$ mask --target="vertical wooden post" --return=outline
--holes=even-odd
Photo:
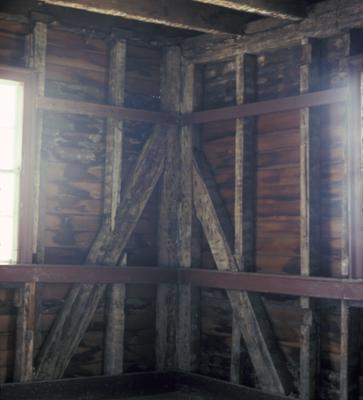
[[[33,376],[34,341],[36,340],[35,336],[40,327],[36,322],[36,317],[40,322],[41,312],[41,304],[37,301],[36,294],[36,283],[26,283],[22,289],[17,293],[17,304],[18,310],[17,314],[16,333],[15,365],[14,370],[14,380],[18,382],[24,382],[31,381]],[[35,184],[35,196],[34,209],[37,210],[34,214],[33,252],[37,254],[38,262],[44,261],[44,243],[42,239],[42,234],[41,223],[45,223],[42,217],[44,191],[41,184],[43,182],[41,156],[42,128],[42,112],[38,110],[37,119],[37,134],[38,142],[36,147]],[[33,30],[27,37],[26,52],[26,61],[27,67],[35,69],[37,73],[37,95],[44,95],[45,91],[45,72],[47,40],[47,24],[44,22],[35,22]],[[27,263],[32,263],[32,254],[22,255],[20,262]]]
[[[349,88],[349,99],[347,105],[347,119],[348,127],[346,149],[347,175],[347,210],[346,214],[347,218],[347,245],[350,262],[349,277],[363,279],[362,252],[361,234],[362,230],[362,193],[361,189],[362,185],[362,128],[362,66],[361,62],[356,65],[350,65],[348,82]]]
[[[256,120],[253,116],[252,118],[237,119],[236,124],[235,147],[235,200],[234,215],[235,239],[234,252],[238,267],[240,271],[251,271],[254,265],[255,247],[255,213],[256,191],[255,183],[256,177]],[[256,89],[257,67],[256,55],[243,54],[236,57],[236,101],[237,105],[252,102],[256,100]],[[240,367],[241,365],[241,332],[238,317],[233,313],[231,356],[230,378],[233,383],[240,383],[241,375]]]
[[[166,267],[179,267],[178,250],[178,203],[180,196],[180,170],[181,166],[180,153],[179,131],[178,126],[165,126],[166,156],[160,196],[158,265]],[[158,370],[174,369],[176,365],[176,326],[177,300],[177,286],[173,284],[162,284],[158,286],[157,295],[156,320],[156,361]],[[164,50],[162,74],[161,104],[163,111],[180,112],[181,74],[181,52],[179,47],[169,47]]]
[[[362,229],[362,155],[362,117],[361,84],[362,64],[346,66],[347,70],[346,82],[349,88],[349,99],[347,103],[347,131],[345,147],[345,158],[346,174],[344,182],[343,225],[343,244],[341,273],[344,277],[363,278],[361,237]],[[341,301],[341,332],[340,355],[340,400],[349,400],[358,398],[358,379],[359,355],[357,350],[359,345],[359,317],[357,309],[350,308],[348,301]],[[350,36],[346,41],[346,56],[350,53]]]
[[[37,110],[37,118],[38,142],[36,148],[36,153],[35,180],[34,184],[35,188],[35,198],[34,207],[37,212],[34,213],[34,221],[33,225],[34,229],[33,237],[34,237],[33,253],[36,254],[36,263],[44,263],[44,238],[45,208],[45,191],[43,187],[46,179],[45,173],[47,169],[42,160],[41,155],[43,124],[43,110]],[[45,75],[47,44],[47,24],[44,22],[35,22],[33,30],[27,37],[26,50],[26,64],[28,68],[34,69],[37,73],[37,93],[40,97],[45,95]]]
[[[300,110],[300,264],[301,274],[305,276],[313,275],[317,270],[319,264],[320,244],[320,195],[319,191],[320,167],[319,110],[306,108]],[[304,400],[311,400],[316,398],[316,385],[318,369],[318,332],[315,315],[316,311],[312,300],[303,296],[300,300],[301,306],[305,311],[300,334],[300,397]],[[302,39],[302,64],[300,68],[300,93],[305,94],[317,89],[320,76],[320,47],[318,41],[310,39]]]
[[[200,265],[200,229],[193,210],[193,182],[192,178],[193,160],[193,149],[198,146],[198,128],[191,126],[182,126],[180,135],[181,173],[181,200],[178,207],[178,238],[179,246],[178,250],[179,266],[183,268],[189,268]],[[199,321],[199,289],[193,287],[189,284],[180,283],[178,287],[178,316],[176,337],[177,341],[177,366],[179,370],[190,371],[197,368],[199,361],[198,355],[200,330]],[[201,67],[183,61],[182,66],[183,83],[181,113],[188,113],[194,110],[197,102],[201,97]]]
[[[123,373],[124,340],[125,314],[124,308],[125,304],[126,286],[123,284],[114,284],[109,286],[107,295],[106,314],[105,349],[104,360],[104,373],[107,375],[114,375]],[[107,121],[106,151],[105,164],[104,210],[104,217],[110,221],[105,223],[110,231],[114,231],[115,225],[116,211],[120,202],[122,175],[123,122],[111,117]],[[112,46],[110,52],[109,75],[109,104],[120,106],[124,104],[125,88],[126,52],[126,41],[117,40]],[[127,261],[124,257],[123,265]]]

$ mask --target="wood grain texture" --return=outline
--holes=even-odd
[[[37,287],[35,283],[29,284],[27,282],[18,294],[20,301],[17,318],[16,341],[14,377],[14,381],[24,382],[32,380],[33,374],[34,340],[40,341],[39,324],[37,323],[40,315],[40,305],[41,287]],[[44,262],[44,226],[42,226],[45,207],[44,198],[44,173],[45,169],[41,159],[41,154],[43,123],[43,116],[40,111],[37,116],[36,128],[38,132],[36,136],[37,140],[35,153],[34,200],[34,206],[33,235],[33,253],[35,253],[39,262]],[[47,25],[42,22],[36,22],[32,32],[27,36],[26,47],[26,63],[28,68],[35,69],[37,76],[37,94],[44,94],[45,86],[45,63],[47,43]],[[31,258],[27,260],[20,260],[23,262],[32,262]]]
[[[179,242],[179,231],[178,210],[181,193],[180,184],[180,172],[182,167],[180,155],[179,130],[177,126],[168,128],[165,134],[165,139],[167,151],[165,161],[165,167],[160,192],[158,255],[158,262],[159,266],[174,268],[179,266],[178,248]],[[157,294],[156,323],[156,364],[158,370],[171,370],[176,368],[176,338],[177,330],[176,326],[177,304],[177,286],[169,284],[158,285]],[[180,49],[176,47],[171,47],[164,50],[161,92],[161,106],[164,111],[180,112],[181,74],[181,60]]]
[[[235,162],[234,213],[234,254],[239,270],[244,271],[250,271],[254,268],[255,246],[255,227],[256,181],[256,120],[252,117],[236,120],[235,147]],[[236,104],[243,104],[256,101],[256,93],[257,63],[256,56],[245,54],[236,58]],[[238,316],[234,312],[233,317],[232,333],[231,356],[231,381],[234,383],[240,383],[241,347],[241,336],[239,326]]]
[[[302,275],[307,276],[316,274],[319,268],[320,254],[320,195],[319,191],[320,183],[320,126],[319,109],[305,109],[300,110],[300,269]],[[300,397],[307,400],[315,398],[316,392],[316,379],[318,375],[319,349],[319,335],[314,303],[307,298],[301,298],[301,305],[306,312],[301,331],[300,364]],[[300,93],[306,93],[319,89],[320,67],[321,43],[315,40],[302,40],[302,63],[300,67]]]
[[[183,54],[190,62],[202,63],[220,60],[224,60],[245,52],[253,54],[258,54],[264,51],[282,48],[288,48],[297,45],[306,37],[317,38],[333,37],[344,33],[347,29],[363,27],[363,23],[360,17],[363,7],[362,3],[358,0],[346,0],[343,7],[339,8],[338,14],[335,0],[328,0],[315,5],[309,13],[308,17],[298,23],[280,24],[272,27],[268,25],[260,27],[254,34],[238,37],[230,35],[207,35],[204,37],[195,37],[187,39],[183,42]],[[250,23],[252,29],[254,24]],[[319,21],[318,25],[315,21]]]
[[[181,197],[177,210],[179,227],[178,237],[179,243],[178,249],[179,265],[182,268],[200,267],[201,257],[200,250],[201,234],[199,225],[193,207],[193,192],[192,169],[193,149],[199,146],[200,130],[196,127],[182,125],[180,129],[180,154],[182,167],[180,171]],[[177,363],[178,369],[188,372],[199,369],[200,353],[200,290],[189,284],[180,284],[178,298],[177,345]],[[182,59],[182,91],[181,112],[191,112],[201,103],[201,68],[192,64],[185,63]]]
[[[74,1],[52,0],[43,0],[45,3],[59,6],[68,7],[115,16],[179,28],[211,33],[223,33],[227,32],[237,34],[243,33],[243,22],[247,17],[236,15],[227,11],[223,11],[212,6],[203,6],[196,4],[192,1],[154,1],[151,3],[146,0],[139,1],[137,5],[126,1],[120,1],[108,0],[103,2],[101,6],[97,1],[88,1],[80,0]]]
[[[248,349],[259,383],[265,391],[277,393],[290,393],[292,389],[291,377],[281,353],[276,343],[270,323],[262,302],[259,297],[242,292],[227,291],[233,309],[239,314],[241,331]],[[219,271],[238,271],[238,267],[230,248],[233,236],[232,228],[228,215],[216,189],[213,178],[206,163],[207,162],[194,159],[193,170],[194,204],[198,218],[202,225],[204,233],[207,239]]]
[[[115,228],[111,233],[108,227],[102,226],[98,239],[93,245],[88,255],[86,263],[91,264],[99,263],[109,265],[117,265],[123,253],[128,241],[163,170],[165,151],[162,127],[158,126],[144,147],[139,157],[132,175],[128,180],[124,190],[124,195],[117,209]],[[83,336],[105,291],[105,285],[78,285],[73,287],[68,294],[63,308],[52,327],[41,349],[38,359],[38,367],[35,375],[41,379],[52,377],[62,377],[72,355]]]
[[[301,20],[304,16],[304,3],[297,1],[282,0],[274,1],[273,3],[267,0],[193,0],[201,3],[217,5],[239,11],[253,13],[262,15],[294,21]]]
[[[104,192],[104,223],[112,233],[115,227],[117,209],[120,203],[122,181],[123,133],[123,123],[113,118],[108,118],[107,121],[105,171]],[[104,347],[104,373],[107,375],[115,375],[123,373],[125,317],[125,308],[126,286],[121,284],[115,284],[108,287],[106,313],[106,325]],[[118,41],[111,46],[110,53],[109,94],[109,103],[119,106],[124,104],[125,89],[126,53],[127,50],[125,42]],[[126,257],[121,264],[126,265]]]

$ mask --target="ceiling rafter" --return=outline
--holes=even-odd
[[[196,2],[218,6],[239,11],[277,18],[295,21],[301,20],[305,16],[306,6],[305,1],[297,0],[192,0]]]
[[[124,0],[40,0],[44,3],[51,5],[66,7],[92,12],[120,17],[135,20],[178,28],[198,31],[206,33],[220,33],[243,34],[245,25],[251,20],[251,15],[245,14],[239,14],[232,10],[224,10],[211,4],[199,4],[191,0],[140,0],[136,1]]]

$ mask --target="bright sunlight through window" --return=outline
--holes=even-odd
[[[18,245],[19,194],[19,189],[21,162],[21,146],[22,132],[23,110],[23,84],[19,82],[0,79],[0,263],[3,264],[15,263],[17,261]]]

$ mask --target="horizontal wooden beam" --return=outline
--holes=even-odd
[[[194,112],[180,116],[174,113],[166,112],[160,112],[129,108],[125,107],[79,101],[61,99],[52,97],[38,96],[36,102],[37,108],[49,111],[96,116],[102,118],[112,117],[121,120],[128,120],[139,121],[162,124],[176,124],[180,121],[185,125],[201,124],[205,123],[235,119],[292,110],[297,110],[303,108],[320,106],[343,102],[347,100],[347,88],[336,88],[297,96],[293,96],[277,99],[202,111]],[[27,70],[20,70],[21,73]]]
[[[305,15],[305,6],[304,1],[298,0],[273,0],[275,1],[267,0],[194,0],[194,1],[207,4],[211,4],[235,10],[245,12],[251,13],[277,18],[294,21],[301,20]]]
[[[58,283],[124,283],[129,284],[136,283],[140,284],[181,283],[185,284],[190,283],[195,286],[236,290],[244,290],[254,292],[331,299],[355,301],[359,302],[363,301],[363,279],[341,279],[321,277],[307,277],[296,275],[286,275],[238,272],[219,272],[214,270],[198,269],[185,269],[163,268],[145,266],[141,267],[126,267],[120,268],[116,267],[75,265],[34,265],[20,264],[18,265],[5,265],[0,267],[0,284],[15,284],[29,282]]]
[[[112,117],[116,119],[123,120],[140,121],[161,124],[176,124],[178,121],[178,116],[172,113],[150,111],[139,109],[135,109],[119,106],[101,104],[70,100],[48,97],[38,96],[36,102],[38,108],[43,110],[76,114],[80,114],[94,116],[102,118]]]
[[[239,272],[235,273],[231,272],[219,272],[211,270],[193,270],[187,271],[179,271],[179,283],[188,282],[196,286],[236,290],[244,290],[252,292],[289,295],[294,296],[300,296],[329,299],[363,301],[363,280],[341,279],[318,277],[308,277],[292,275],[286,275],[251,273]]]
[[[124,0],[41,0],[45,3],[53,5],[72,8],[81,10],[114,16],[177,28],[192,30],[208,33],[221,33],[242,34],[244,30],[244,25],[250,18],[243,15],[238,15],[228,10],[223,10],[212,5],[200,5],[190,0],[140,0],[136,1]]]
[[[245,104],[222,108],[195,112],[182,116],[182,121],[185,125],[198,124],[249,117],[279,112],[319,106],[343,102],[347,100],[347,92],[346,88],[338,88],[295,96],[286,97],[284,98]]]
[[[126,283],[153,284],[177,282],[177,270],[169,268],[139,267],[110,267],[99,265],[95,266],[81,265],[41,265],[37,266],[33,265],[20,264],[16,265],[0,266],[0,283],[22,283],[31,282],[54,283],[78,283],[95,284]]]

